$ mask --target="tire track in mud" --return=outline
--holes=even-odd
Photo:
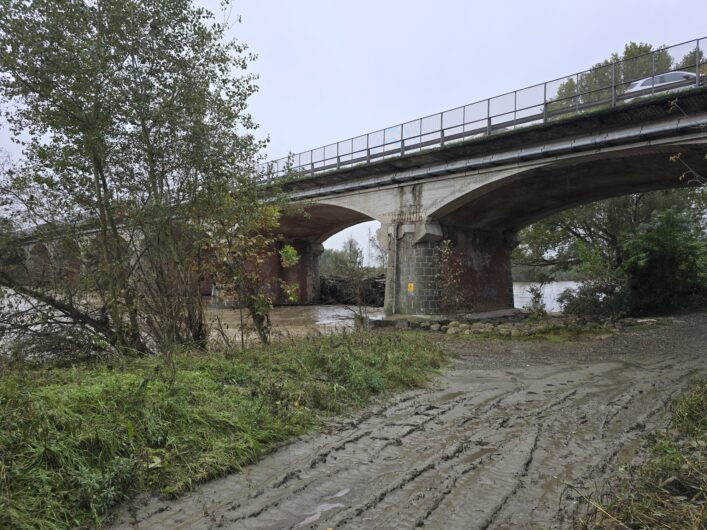
[[[574,515],[571,495],[563,494],[563,482],[588,485],[605,477],[615,464],[630,458],[643,432],[663,425],[667,403],[686,386],[690,376],[705,372],[707,314],[688,324],[657,330],[658,340],[648,334],[629,333],[606,343],[572,343],[561,346],[506,341],[483,345],[486,357],[461,351],[452,370],[437,380],[435,388],[406,393],[393,402],[373,407],[356,417],[336,422],[323,433],[290,443],[241,473],[208,484],[176,501],[145,499],[118,514],[117,528],[230,528],[241,529],[387,528],[480,529],[503,528],[564,528]],[[475,348],[474,342],[448,342],[451,348]]]
[[[260,482],[257,487],[252,487],[244,502],[235,502],[229,501],[217,503],[211,502],[208,510],[224,510],[230,512],[236,511],[258,499],[271,489],[277,489],[284,486],[295,478],[301,479],[301,475],[304,469],[313,469],[331,454],[344,449],[348,444],[356,442],[370,435],[372,431],[367,431],[363,433],[357,432],[358,427],[373,418],[385,417],[392,414],[396,415],[405,413],[411,408],[417,408],[416,400],[429,394],[435,393],[435,390],[423,389],[397,399],[378,407],[372,408],[353,420],[339,422],[329,429],[328,435],[340,435],[339,441],[329,442],[329,448],[321,451],[304,465],[297,469],[288,472],[276,478],[270,478],[264,482]],[[230,518],[234,521],[257,517],[268,509],[278,506],[283,499],[278,499],[240,518]],[[294,489],[288,490],[286,496],[290,496],[301,493],[308,487],[308,483],[304,485],[299,485]],[[342,469],[337,469],[330,471],[329,476],[339,473]]]
[[[548,418],[544,431],[551,435],[566,429],[567,435],[561,446],[556,444],[549,458],[537,459],[529,473],[531,485],[536,486],[529,489],[509,506],[504,517],[498,523],[503,528],[530,527],[566,528],[566,522],[573,519],[578,508],[575,496],[564,487],[565,481],[581,488],[586,482],[592,488],[609,473],[621,456],[631,458],[631,454],[623,454],[627,448],[637,447],[644,430],[658,428],[661,424],[652,420],[661,418],[661,414],[667,410],[667,405],[685,385],[685,376],[664,379],[667,392],[638,415],[631,405],[650,388],[655,384],[637,382],[629,392],[622,392],[610,397],[599,395],[599,400],[590,400],[591,408],[596,411],[594,416],[586,414],[573,418],[559,416]],[[549,512],[555,511],[554,515],[533,526],[525,526],[528,507],[532,510],[539,508],[542,503]],[[618,424],[614,433],[608,434],[607,414],[602,412],[608,407],[617,405],[618,409],[609,413],[610,418]],[[578,467],[583,461],[588,468],[579,475],[562,476],[568,467]],[[546,447],[553,447],[551,439],[540,444]],[[524,510],[526,514],[521,518],[512,515]],[[564,429],[557,426],[562,421],[566,425]],[[543,475],[550,478],[543,485]],[[547,495],[548,490],[552,491],[551,495]],[[538,490],[544,493],[538,496]]]
[[[456,408],[467,404],[469,397],[465,395],[445,402],[444,406],[439,406],[439,400],[435,399],[430,403],[419,404],[413,401],[410,406],[411,415],[406,415],[404,423],[397,422],[400,414],[405,414],[408,410],[396,411],[391,421],[385,421],[376,426],[379,433],[389,430],[397,435],[372,435],[372,429],[357,433],[337,443],[331,445],[317,454],[308,466],[290,472],[270,486],[271,490],[281,487],[296,478],[301,479],[306,469],[312,470],[327,463],[337,453],[348,450],[357,453],[364,453],[370,455],[369,464],[374,464],[378,459],[390,457],[386,453],[394,452],[397,458],[409,451],[411,447],[403,447],[404,440],[417,433],[424,432],[426,425],[435,421]],[[260,489],[257,496],[274,497],[270,501],[256,510],[237,516],[228,516],[227,521],[233,524],[258,517],[268,510],[278,508],[295,494],[300,494],[316,481],[311,481],[282,495],[277,492]],[[335,474],[352,474],[355,470],[330,467],[319,474],[319,480],[330,478]],[[423,473],[438,462],[433,460],[417,474]],[[391,492],[408,482],[404,479],[401,484],[388,486]],[[442,460],[448,460],[452,457],[447,456]],[[384,463],[385,467],[390,467],[389,463]],[[355,481],[354,476],[349,479]],[[420,421],[414,422],[417,417]],[[376,445],[379,441],[384,443]]]

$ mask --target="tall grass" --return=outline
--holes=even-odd
[[[66,528],[92,524],[100,527],[110,508],[140,491],[156,491],[175,496],[200,482],[229,473],[257,460],[278,444],[315,426],[322,415],[364,403],[376,394],[422,385],[442,361],[441,353],[422,336],[391,334],[354,334],[275,344],[268,349],[252,348],[229,359],[219,354],[178,354],[168,363],[156,358],[104,361],[93,365],[25,370],[5,370],[0,376],[0,528]]]

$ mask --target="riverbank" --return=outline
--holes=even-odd
[[[569,341],[533,340],[512,337],[478,340],[462,335],[409,332],[405,338],[430,337],[452,357],[452,366],[428,388],[409,392],[360,413],[352,413],[333,423],[325,432],[301,438],[239,473],[213,481],[175,500],[142,497],[119,511],[115,526],[122,530],[162,528],[285,528],[294,529],[425,528],[451,530],[510,528],[570,528],[580,522],[580,498],[565,484],[571,484],[587,495],[635,458],[648,434],[663,429],[669,420],[669,404],[689,387],[691,380],[706,377],[707,314],[682,316],[660,325],[631,326],[599,341],[594,335],[574,337]]]
[[[252,347],[229,358],[216,354],[180,354],[168,359],[116,359],[65,368],[26,369],[4,366],[0,374],[0,528],[71,528],[88,524],[101,526],[109,509],[142,491],[176,495],[193,488],[198,483],[239,470],[290,439],[319,426],[328,415],[362,405],[377,395],[422,386],[443,361],[441,352],[425,338],[389,333],[385,334],[346,334],[307,340],[283,341],[267,349]]]

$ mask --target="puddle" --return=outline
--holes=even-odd
[[[340,503],[324,503],[317,506],[310,516],[305,519],[295,526],[295,528],[301,528],[309,525],[318,520],[324,512],[329,511],[333,509],[346,507],[345,505]]]
[[[325,497],[325,500],[328,500],[342,497],[348,494],[351,490],[350,488],[346,488],[328,497]]]
[[[458,392],[453,392],[444,394],[439,397],[434,401],[438,403],[450,401],[462,395],[466,394],[466,392],[462,391],[456,391]]]
[[[484,447],[470,454],[462,459],[466,463],[471,463],[479,459],[488,454],[496,452],[496,447]]]

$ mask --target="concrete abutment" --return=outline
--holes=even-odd
[[[511,252],[516,243],[515,233],[509,232],[473,229],[440,222],[427,222],[403,223],[389,226],[389,260],[387,274],[385,310],[387,315],[400,314],[449,314],[461,312],[479,312],[513,308],[513,297],[511,267]]]

